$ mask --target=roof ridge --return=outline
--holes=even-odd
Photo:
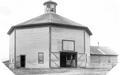
[[[106,47],[101,46],[103,47],[102,49],[100,45],[99,47],[97,46],[90,46],[90,53],[94,55],[94,54],[99,55],[99,54],[102,55],[119,55],[117,54],[112,50],[110,49],[106,49]],[[107,48],[108,48],[108,47],[107,46]]]

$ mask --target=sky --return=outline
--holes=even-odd
[[[57,14],[61,15],[72,20],[81,24],[89,27],[93,34],[91,37],[91,45],[98,45],[98,41],[100,46],[106,46],[110,48],[116,52],[118,54],[120,54],[120,48],[119,44],[120,40],[120,33],[119,35],[120,29],[120,0],[52,0],[58,3],[57,10]],[[34,17],[38,16],[44,13],[44,8],[43,3],[48,0],[0,0],[0,51],[1,49],[0,56],[0,61],[3,61],[8,59],[9,57],[9,36],[6,34],[12,25],[15,25],[30,19]],[[116,73],[116,75],[117,75],[120,73],[118,68],[120,68],[120,65],[116,66],[108,75],[112,75]],[[5,68],[0,68],[0,70],[3,70],[2,74],[3,73]],[[1,64],[0,65],[4,67],[1,62]]]

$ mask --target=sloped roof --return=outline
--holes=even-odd
[[[116,53],[107,47],[101,47],[95,46],[91,46],[90,49],[90,54],[95,55],[118,55]]]
[[[82,25],[72,21],[73,20],[70,20],[55,13],[47,13],[45,14],[44,14],[40,16],[34,18],[22,23],[18,24],[19,25],[25,25],[34,24],[47,23],[52,23],[65,24],[69,25],[82,26]]]
[[[48,1],[43,4],[44,5],[52,3],[50,4],[56,4],[57,6],[57,3],[52,1]]]
[[[8,35],[9,34],[15,29],[13,28],[22,27],[26,26],[24,27],[29,26],[33,25],[31,26],[39,25],[39,27],[42,23],[42,25],[47,23],[48,24],[53,24],[53,23],[57,25],[57,24],[61,26],[65,26],[70,27],[68,26],[78,27],[79,28],[80,27],[86,29],[87,32],[91,35],[92,35],[92,33],[89,29],[88,27],[84,26],[73,21],[59,15],[55,13],[46,13],[42,15],[29,20],[19,24],[11,27],[12,28],[8,31]]]

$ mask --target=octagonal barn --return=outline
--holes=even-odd
[[[57,14],[56,13],[56,9],[57,3],[52,1],[48,1],[44,3],[45,8],[45,12],[43,15],[39,16],[27,21],[17,25],[11,27],[11,28],[8,32],[8,33],[10,37],[10,65],[8,65],[12,68],[63,68],[61,67],[66,68],[75,68],[88,67],[91,62],[90,61],[91,57],[90,50],[90,37],[92,34],[88,27],[82,25],[72,21],[68,19]],[[94,59],[94,54],[92,54],[93,56],[93,61]]]

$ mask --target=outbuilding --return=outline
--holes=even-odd
[[[107,47],[99,46],[91,46],[90,49],[90,63],[89,67],[94,68],[104,68],[111,69],[117,65],[117,54],[112,50]]]

